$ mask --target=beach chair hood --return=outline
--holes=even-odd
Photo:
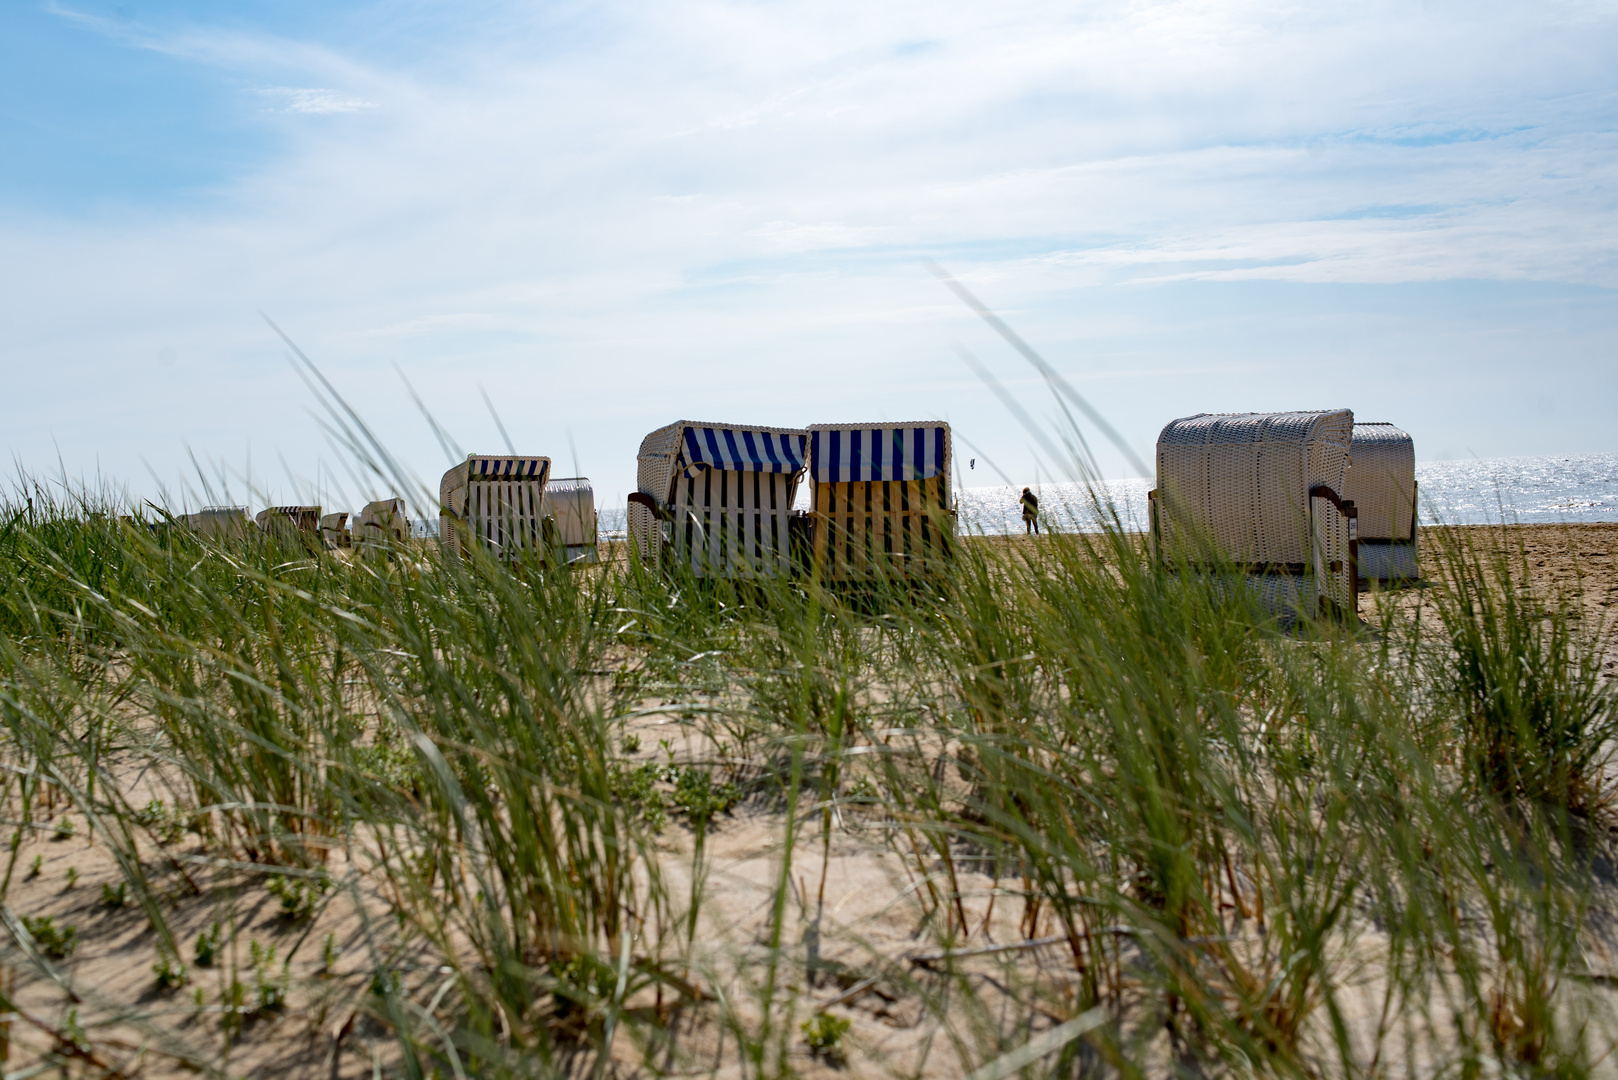
[[[807,433],[804,429],[689,421],[682,420],[651,432],[644,438],[637,456],[637,485],[640,493],[652,498],[660,508],[669,502],[676,478],[694,479],[703,469],[795,475],[806,469]]]
[[[1353,428],[1352,411],[1339,409],[1266,413],[1199,414],[1169,422],[1158,437],[1154,523],[1159,552],[1165,559],[1198,561],[1200,546],[1211,543],[1218,557],[1246,567],[1252,581],[1259,583],[1267,601],[1291,597],[1279,606],[1311,602],[1292,585],[1312,576],[1314,599],[1349,611],[1357,600],[1354,509],[1342,497]]]
[[[949,472],[950,430],[947,424],[935,421],[877,425],[811,425],[808,430],[814,483],[909,481],[929,480]]]
[[[1360,539],[1408,540],[1413,538],[1416,484],[1413,440],[1409,434],[1389,422],[1357,422],[1353,426],[1351,450],[1352,465],[1345,480],[1345,498],[1353,499],[1359,510]]]

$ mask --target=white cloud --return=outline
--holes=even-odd
[[[1144,291],[1177,282],[1388,287],[1427,281],[1498,281],[1618,289],[1618,12],[1599,4],[1466,2],[1331,4],[1149,0],[1095,4],[922,2],[757,5],[731,0],[676,0],[668,5],[497,6],[475,23],[448,18],[396,60],[334,44],[196,26],[141,37],[138,47],[228,70],[282,112],[372,112],[364,125],[291,124],[284,154],[193,209],[84,221],[0,219],[0,284],[14,313],[0,361],[28,372],[71,373],[83,396],[19,392],[0,419],[25,457],[51,443],[147,454],[169,476],[181,436],[217,455],[278,445],[309,474],[320,442],[302,415],[307,399],[252,310],[270,310],[428,475],[439,452],[391,373],[397,362],[465,444],[496,445],[476,384],[487,385],[512,433],[560,453],[570,429],[588,465],[621,489],[641,433],[678,413],[794,420],[846,415],[855,385],[873,413],[947,414],[1020,446],[948,349],[949,336],[978,333],[918,266],[923,255],[945,258],[1056,356],[1101,364],[1119,423],[1148,443],[1163,411],[1220,394],[1234,355],[1273,347],[1271,328],[1231,316],[1252,338],[1174,337],[1182,312],[1139,307]],[[125,375],[116,363],[166,347],[185,357],[183,375]],[[1118,374],[1192,370],[1205,348],[1207,378],[1154,386]],[[1354,361],[1372,366],[1416,348],[1408,337]],[[1338,400],[1330,371],[1295,396]],[[1433,356],[1488,351],[1456,338]],[[1503,372],[1532,353],[1491,353]]]
[[[314,88],[270,87],[259,89],[255,92],[276,102],[275,111],[306,114],[325,114],[348,113],[377,108],[376,104],[329,89]]]

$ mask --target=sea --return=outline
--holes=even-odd
[[[1571,455],[1418,462],[1416,468],[1422,524],[1464,524],[1618,522],[1618,454]],[[991,535],[1021,532],[1020,485],[964,486],[957,493],[961,531]],[[1090,531],[1098,528],[1097,501],[1084,483],[1029,483],[1041,499],[1042,517],[1061,528]],[[1138,478],[1101,481],[1094,490],[1102,506],[1109,506],[1126,529],[1143,532],[1147,526],[1147,493],[1154,482]],[[625,527],[625,507],[598,507],[601,532],[622,535]],[[808,509],[806,484],[800,490],[800,509]]]

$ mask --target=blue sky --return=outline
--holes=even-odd
[[[1618,451],[1618,312],[1618,11],[1611,4],[1138,2],[662,3],[17,3],[0,6],[0,357],[9,390],[0,407],[6,450],[29,471],[118,478],[139,494],[186,495],[195,458],[246,501],[308,499],[349,507],[371,495],[321,437],[310,396],[256,310],[272,315],[409,466],[431,485],[447,462],[400,380],[403,373],[463,450],[501,450],[485,389],[518,446],[588,473],[614,503],[630,488],[639,437],[673,418],[795,423],[942,417],[1019,481],[1044,475],[1025,434],[957,356],[966,347],[1043,417],[1052,411],[1031,371],[931,278],[924,261],[937,258],[1001,313],[1108,416],[1144,457],[1165,421],[1197,411],[1343,406],[1406,426],[1423,458]]]

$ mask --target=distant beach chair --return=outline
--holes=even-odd
[[[1417,541],[1417,486],[1412,436],[1389,422],[1354,422],[1350,466],[1345,483],[1344,498],[1353,501],[1358,511],[1358,564],[1361,580],[1390,582],[1419,580]]]
[[[947,422],[809,425],[812,553],[814,571],[822,581],[845,581],[884,576],[920,577],[935,571],[950,554],[956,533],[951,484],[951,431]]]
[[[404,543],[410,535],[410,524],[403,499],[396,497],[367,503],[360,513],[355,528],[357,545],[384,546]]]
[[[638,453],[637,492],[629,496],[628,531],[637,554],[650,565],[680,565],[699,576],[738,577],[789,575],[792,569],[792,505],[805,468],[806,431],[800,429],[680,421],[647,434]]]
[[[548,546],[543,523],[543,496],[551,465],[549,457],[482,455],[469,455],[467,460],[452,467],[442,477],[440,491],[440,540],[446,552],[458,558],[476,543],[502,559],[545,558]]]
[[[321,516],[319,522],[319,532],[323,545],[330,550],[351,547],[352,536],[347,524],[348,512],[336,512]]]
[[[1284,616],[1312,611],[1350,613],[1357,609],[1356,509],[1342,497],[1354,424],[1351,410],[1266,413],[1201,414],[1169,422],[1157,441],[1157,488],[1149,494],[1153,540],[1158,556],[1172,564],[1194,564],[1205,557],[1236,563],[1269,610]]]
[[[592,484],[587,477],[551,479],[545,486],[542,515],[554,523],[555,541],[565,565],[580,561],[593,564],[599,560],[597,545],[598,531]]]
[[[321,507],[317,505],[286,505],[267,507],[256,516],[257,525],[265,534],[284,540],[296,540],[311,552],[320,550]]]
[[[248,515],[248,508],[240,506],[215,506],[202,508],[199,512],[183,515],[177,519],[200,536],[211,539],[241,539],[247,536],[252,523]]]

